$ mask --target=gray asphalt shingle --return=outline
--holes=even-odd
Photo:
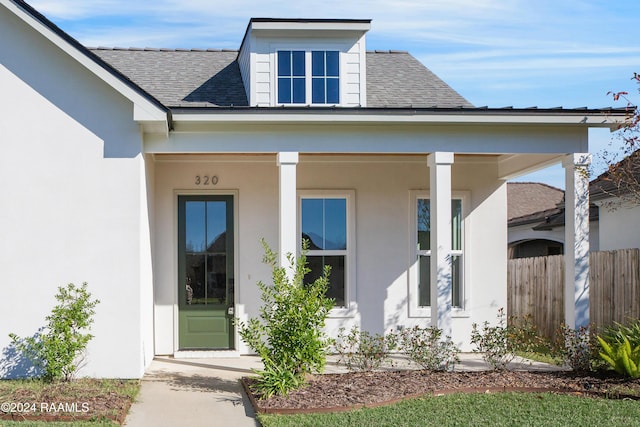
[[[208,107],[249,106],[238,63],[236,51],[195,50],[125,49],[96,48],[89,49],[167,107]],[[367,52],[367,106],[374,108],[443,108],[474,107],[470,103],[408,53],[391,51],[387,52]]]

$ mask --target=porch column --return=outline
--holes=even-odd
[[[566,182],[565,203],[565,324],[573,329],[589,325],[589,180],[587,168],[591,161],[591,155],[587,153],[574,153],[566,156],[563,162]]]
[[[431,274],[430,278],[431,286],[431,324],[441,329],[444,337],[452,335],[452,322],[451,318],[452,294],[451,251],[452,250],[451,229],[451,166],[454,160],[454,154],[450,152],[434,152],[428,156],[428,165],[430,169],[430,218]]]
[[[278,251],[279,265],[285,267],[290,267],[287,258],[287,254],[297,255],[297,241],[296,237],[297,221],[297,196],[296,169],[298,161],[298,152],[279,152],[277,155],[277,164],[279,168],[279,246]]]

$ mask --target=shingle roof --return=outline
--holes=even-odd
[[[194,106],[247,106],[248,103],[237,60],[237,51],[140,49],[99,48],[90,50],[130,79],[165,105],[169,107]]]
[[[249,106],[237,61],[237,51],[98,48],[90,50],[168,107],[184,107]],[[374,108],[421,108],[440,107],[444,108],[473,107],[470,103],[408,53],[396,51],[367,52],[367,106]]]
[[[557,209],[557,205],[563,200],[564,195],[564,191],[549,185],[541,183],[528,183],[508,183],[507,189],[508,207],[508,218],[509,222],[517,218],[526,217],[532,217],[527,219],[534,221],[545,217],[545,211],[548,215],[553,212],[549,212]]]
[[[590,182],[589,190],[591,199],[596,200],[605,199],[610,197],[623,196],[631,194],[637,194],[640,189],[640,149],[638,149],[619,162],[612,166],[605,172]]]
[[[407,52],[395,51],[367,52],[367,107],[400,108],[406,107],[421,108],[439,107],[443,108],[472,107],[474,106],[421,63]]]

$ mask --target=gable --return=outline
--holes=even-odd
[[[160,128],[166,128],[168,118],[166,108],[150,95],[134,84],[127,78],[93,55],[82,45],[22,0],[0,0],[0,13],[7,12],[38,33],[79,64],[95,75],[133,103],[134,108],[133,117],[137,122],[160,123]]]

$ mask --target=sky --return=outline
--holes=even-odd
[[[408,51],[476,106],[502,107],[579,108],[625,107],[626,101],[614,102],[609,92],[627,91],[633,104],[640,103],[637,84],[630,80],[634,72],[640,72],[640,44],[637,37],[637,28],[640,23],[640,0],[325,0],[319,3],[302,0],[157,0],[151,1],[111,0],[26,0],[61,28],[86,46],[180,48],[239,48],[250,17],[285,18],[341,18],[372,19],[372,26],[367,35],[367,49],[391,49]],[[593,175],[601,173],[604,167],[599,153],[611,143],[612,135],[606,130],[590,130],[590,150],[594,155]],[[564,188],[564,172],[559,165],[522,177],[520,181],[538,181]]]

